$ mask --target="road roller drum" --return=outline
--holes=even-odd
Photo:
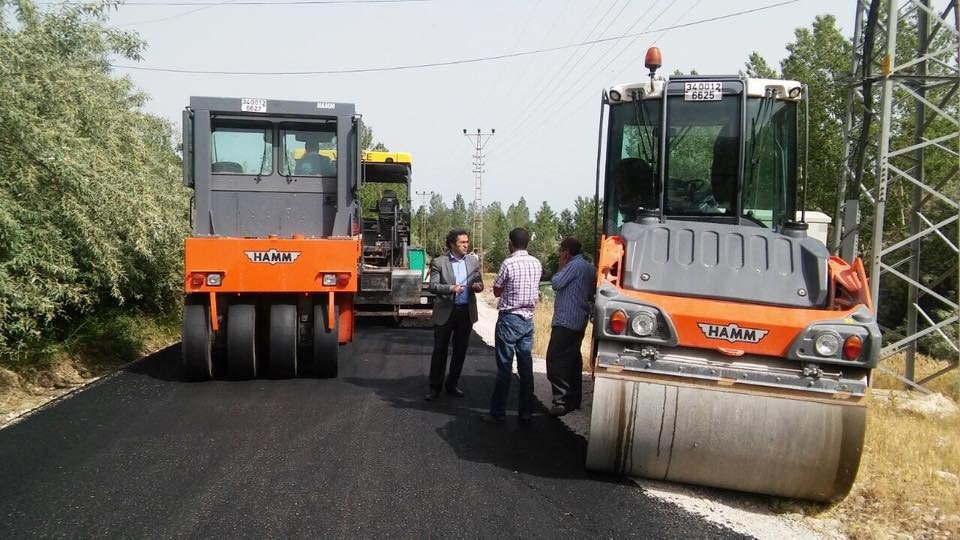
[[[715,388],[701,385],[669,383],[598,376],[595,386],[587,464],[590,469],[621,473],[649,478],[788,497],[825,501],[846,495],[855,477],[861,455],[865,424],[865,407],[860,403],[838,403],[827,400],[804,400],[767,393]]]

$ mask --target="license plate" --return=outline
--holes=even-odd
[[[722,94],[722,82],[698,81],[700,82],[686,82],[684,85],[684,101],[716,101],[721,100]]]
[[[259,98],[242,98],[241,107],[241,111],[250,112],[265,113],[267,110],[267,100]]]

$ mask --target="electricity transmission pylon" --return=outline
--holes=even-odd
[[[955,291],[959,288],[958,259],[960,252],[960,196],[958,192],[958,165],[960,161],[960,41],[958,1],[939,2],[941,8],[932,8],[930,0],[857,0],[852,68],[844,127],[844,167],[839,184],[831,250],[852,261],[863,241],[869,266],[871,294],[884,328],[884,344],[880,353],[881,360],[904,352],[903,381],[916,388],[960,365],[960,298]],[[922,340],[928,346],[935,339],[952,351],[946,367],[917,380],[914,357]],[[905,322],[895,315],[906,313]]]
[[[484,172],[484,148],[495,133],[495,129],[485,132],[478,128],[475,133],[468,133],[468,129],[463,129],[463,134],[474,144],[473,163],[473,171],[475,178],[475,192],[473,208],[472,231],[472,239],[475,250],[480,261],[480,268],[483,269],[484,254],[483,229],[482,176]]]

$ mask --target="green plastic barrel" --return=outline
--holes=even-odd
[[[424,248],[408,248],[408,256],[411,270],[419,270],[421,273],[421,279],[425,279],[426,275],[426,256]]]

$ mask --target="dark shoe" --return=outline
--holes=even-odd
[[[457,387],[453,387],[451,388],[447,388],[446,391],[447,394],[456,397],[463,397],[466,395],[465,394],[462,390]]]
[[[519,417],[519,421],[523,423],[529,423],[533,420],[531,415],[520,415]]]
[[[436,399],[440,396],[440,392],[435,390],[428,392],[424,397],[424,400],[428,401],[432,401]]]
[[[562,405],[554,405],[549,411],[550,416],[558,417],[566,415],[569,411],[568,408]]]
[[[501,416],[496,416],[488,414],[484,414],[481,418],[484,422],[494,424],[501,424],[505,423],[505,417]]]

